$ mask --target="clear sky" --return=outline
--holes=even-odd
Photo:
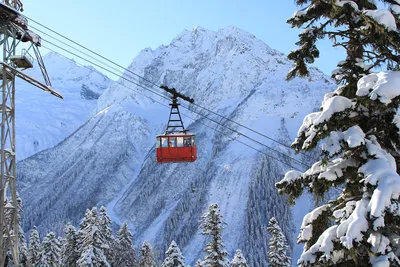
[[[101,0],[70,0],[66,1],[56,0],[22,0],[25,8],[24,14],[29,17],[61,33],[124,66],[128,66],[139,51],[147,47],[154,49],[162,44],[167,45],[175,37],[185,29],[190,30],[197,26],[212,30],[216,30],[230,25],[234,25],[253,34],[271,47],[287,54],[290,51],[296,47],[298,29],[291,29],[286,21],[297,9],[293,0],[204,0],[200,1],[188,0],[115,0],[111,1]],[[336,67],[336,63],[343,57],[342,51],[338,49],[332,49],[329,41],[322,41],[321,46],[321,58],[314,64],[328,75]]]

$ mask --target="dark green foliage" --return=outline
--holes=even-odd
[[[395,240],[400,234],[397,224],[400,219],[395,210],[400,200],[394,193],[389,202],[384,200],[386,209],[382,213],[380,220],[370,214],[376,203],[388,196],[381,195],[378,200],[379,193],[377,189],[381,184],[368,181],[362,167],[371,166],[371,162],[378,162],[382,170],[371,168],[378,179],[394,179],[398,178],[400,159],[400,140],[397,115],[399,111],[400,97],[396,96],[385,102],[372,95],[365,95],[358,91],[360,87],[359,80],[376,71],[379,67],[388,72],[399,69],[400,58],[399,54],[400,42],[399,32],[388,28],[367,13],[394,5],[400,9],[399,2],[392,0],[372,1],[367,0],[349,1],[300,0],[296,2],[302,9],[287,21],[293,27],[304,28],[297,43],[298,49],[290,53],[288,57],[294,61],[294,67],[287,76],[288,79],[309,75],[308,64],[313,63],[320,53],[317,46],[318,40],[329,38],[333,42],[333,46],[344,48],[347,57],[338,63],[338,68],[331,73],[338,85],[337,90],[326,95],[320,113],[308,115],[293,145],[297,152],[312,150],[319,145],[324,144],[320,160],[305,173],[288,172],[283,180],[276,185],[280,192],[288,195],[291,203],[302,194],[305,189],[314,195],[316,199],[322,199],[333,188],[337,188],[338,197],[305,216],[298,242],[306,243],[304,252],[300,261],[301,266],[369,266],[381,260],[394,266],[399,266],[400,262],[393,252],[399,249]],[[320,115],[331,107],[327,103],[336,99],[338,104],[351,103],[348,107],[336,111],[325,119],[315,122],[313,118]],[[393,17],[400,28],[400,16],[393,11],[385,14]],[[348,234],[350,221],[356,221],[359,226],[350,230],[357,238]],[[382,249],[374,239],[389,240],[387,247]],[[386,176],[380,176],[384,171]],[[365,224],[369,230],[364,229]]]

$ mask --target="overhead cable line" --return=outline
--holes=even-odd
[[[24,15],[28,20],[32,21],[37,24],[51,32],[61,37],[82,48],[116,66],[147,82],[158,88],[161,87],[155,83],[136,73],[107,58],[85,46],[80,44],[79,43],[52,29],[29,17]],[[292,147],[282,142],[248,127],[229,118],[211,110],[211,109],[204,107],[194,102],[193,105],[205,110],[230,122],[235,124],[263,137],[272,141],[278,144],[287,148],[292,149]],[[310,155],[301,151],[297,152],[307,157],[315,160],[317,160]],[[30,26],[34,29],[48,36],[51,36],[42,31],[32,26]],[[52,37],[60,42],[66,44],[59,40],[54,37]],[[71,48],[73,46],[67,45]],[[94,57],[89,56],[92,58]],[[83,53],[85,52],[80,52]]]
[[[285,153],[277,150],[266,145],[253,138],[248,136],[221,123],[205,115],[200,113],[199,111],[193,110],[186,106],[181,104],[182,107],[201,116],[202,117],[207,119],[221,126],[226,128],[231,131],[236,133],[241,136],[250,140],[258,144],[267,148],[268,149],[284,156],[290,157],[293,161],[304,166],[309,167],[308,165],[296,159],[291,157]],[[110,71],[108,69],[101,66],[87,59],[53,43],[47,40],[43,39],[46,42],[66,52],[78,57],[83,60],[117,76],[119,76],[125,80],[132,83],[161,97],[169,100],[169,98],[154,91],[148,88],[125,77]],[[106,63],[101,63],[103,64],[109,67]],[[45,47],[48,49],[50,48]]]
[[[308,165],[282,152],[272,148],[242,133],[230,128],[227,126],[205,115],[204,115],[197,111],[193,110],[186,106],[181,104],[181,106],[192,112],[197,114],[201,117],[205,118],[221,126],[226,128],[231,131],[236,133],[240,136],[242,136],[247,139],[265,147],[270,150],[289,158],[295,162],[309,168]],[[43,40],[52,45],[85,61],[106,71],[114,75],[118,76],[122,79],[127,81],[150,92],[157,95],[162,98],[169,100],[169,98],[154,91],[132,80],[125,77],[120,74],[113,72],[108,69],[81,56],[51,42],[47,40]],[[42,46],[51,51],[56,51],[46,46]],[[107,66],[104,62],[103,64]]]
[[[269,158],[273,160],[277,161],[295,170],[302,172],[304,172],[304,170],[300,170],[299,168],[295,167],[294,166],[271,155],[244,142],[239,140],[232,137],[228,137],[230,140],[238,142],[258,152],[263,154]],[[143,96],[169,109],[170,107],[162,102],[158,101],[151,97],[145,94],[144,94],[138,90],[128,86],[119,81],[115,81],[117,83],[125,88]],[[195,122],[205,126],[219,133],[224,134],[221,130],[219,130],[196,119],[190,116],[183,113],[182,114],[183,116],[188,118]],[[89,67],[78,63],[77,64],[89,70],[93,70]],[[56,51],[48,47],[44,46],[42,46],[50,51],[56,52]],[[170,99],[166,97],[165,97],[164,98],[168,100]],[[118,74],[112,73],[116,76]],[[290,156],[286,155],[284,156],[286,156],[290,158]]]

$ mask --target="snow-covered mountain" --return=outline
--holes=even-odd
[[[19,189],[25,203],[25,230],[37,224],[40,229],[59,231],[66,221],[78,223],[87,208],[97,205],[106,205],[115,222],[128,221],[138,243],[146,239],[162,250],[174,239],[183,250],[188,264],[201,256],[205,241],[198,229],[200,217],[210,203],[218,203],[227,223],[224,234],[224,240],[231,258],[235,249],[242,249],[251,266],[265,266],[267,241],[266,225],[271,217],[275,216],[289,240],[293,241],[291,210],[284,198],[278,195],[274,183],[282,178],[288,167],[275,159],[290,163],[289,159],[258,144],[250,142],[242,136],[182,108],[182,112],[195,119],[184,118],[186,126],[197,135],[198,161],[186,164],[156,164],[155,159],[155,136],[163,132],[169,111],[168,102],[122,79],[106,89],[99,99],[91,118],[71,136],[55,147],[37,154],[19,163],[18,168]],[[282,142],[289,144],[293,139],[305,115],[317,108],[324,94],[332,88],[332,83],[317,69],[311,69],[311,78],[285,81],[285,77],[292,66],[285,55],[269,47],[252,35],[234,27],[227,27],[216,32],[198,28],[183,32],[168,45],[153,50],[145,49],[134,59],[129,69],[158,84],[164,84],[178,89],[183,93],[194,98],[197,103]],[[196,107],[189,106],[226,126],[250,136],[269,146],[286,153],[292,153],[288,149]],[[257,148],[268,155],[260,153],[234,140],[239,140]],[[141,94],[149,96],[167,105],[163,106]],[[144,80],[138,80],[144,87],[151,87]],[[161,89],[151,88],[161,93]]]
[[[52,147],[60,142],[70,135],[80,126],[87,121],[90,114],[96,106],[97,99],[104,90],[111,84],[111,80],[96,70],[91,67],[78,66],[73,60],[64,57],[56,53],[52,52],[45,55],[43,59],[46,65],[54,89],[62,94],[65,99],[62,100],[45,93],[39,89],[17,78],[16,102],[17,108],[16,112],[17,142],[17,159],[20,160],[28,157],[42,150]],[[39,67],[35,64],[34,68],[24,71],[29,75],[43,81],[43,77]]]

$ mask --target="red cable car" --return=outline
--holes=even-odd
[[[157,162],[161,163],[184,162],[193,162],[197,159],[196,154],[195,135],[185,132],[180,133],[182,134],[176,133],[172,134],[160,135],[156,137],[157,143],[156,149],[157,151]]]
[[[185,130],[178,106],[177,98],[179,97],[193,104],[194,100],[179,93],[173,88],[171,89],[162,85],[161,88],[172,94],[172,100],[171,109],[167,126],[165,133],[156,137],[156,158],[158,163],[163,163],[194,162],[197,158],[196,150],[195,135]]]

